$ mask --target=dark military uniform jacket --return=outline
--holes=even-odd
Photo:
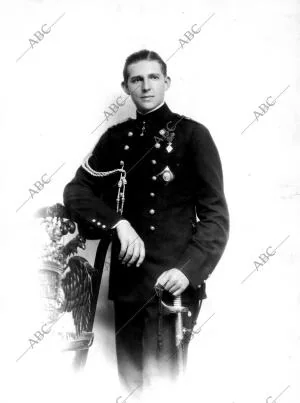
[[[121,167],[122,162],[127,173],[126,197],[122,217],[116,211],[119,173],[103,177],[94,177],[80,166],[75,177],[66,187],[64,194],[64,202],[80,225],[81,230],[88,239],[106,238],[112,236],[113,242],[109,288],[109,298],[114,300],[133,301],[145,301],[153,295],[154,284],[161,273],[172,268],[179,268],[189,280],[189,287],[182,293],[183,300],[190,300],[215,268],[224,250],[228,238],[229,224],[228,211],[223,188],[222,168],[218,152],[209,132],[203,125],[185,117],[171,112],[167,105],[163,104],[160,108],[145,115],[137,113],[137,119],[131,119],[108,129],[97,143],[89,160],[89,165],[96,171],[110,171]],[[122,218],[127,219],[145,243],[146,255],[143,265],[127,267],[118,262],[119,242],[112,228]]]

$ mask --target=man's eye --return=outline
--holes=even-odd
[[[136,82],[141,80],[138,76],[137,78],[133,78],[131,81],[132,83],[136,83]]]
[[[152,76],[152,79],[156,79],[155,80],[159,79],[159,76]]]

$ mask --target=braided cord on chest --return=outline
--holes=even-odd
[[[87,172],[91,175],[95,177],[106,177],[119,172],[120,173],[120,177],[118,183],[118,192],[116,200],[116,212],[120,214],[121,216],[123,213],[124,206],[125,200],[125,190],[127,182],[126,177],[126,172],[124,168],[124,162],[122,161],[120,162],[121,166],[121,168],[114,169],[109,171],[97,171],[92,168],[89,163],[89,159],[92,155],[93,154],[89,154],[84,160],[81,166]]]

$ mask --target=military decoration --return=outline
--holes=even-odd
[[[172,181],[175,177],[175,176],[169,167],[170,166],[166,166],[157,176],[161,178],[164,182],[168,183]]]
[[[163,129],[159,130],[159,135],[162,137],[155,137],[156,144],[155,145],[156,148],[159,148],[160,146],[160,142],[165,141],[167,142],[166,151],[169,153],[173,151],[173,148],[172,143],[175,137],[174,127],[170,128],[169,125],[172,122],[168,122],[167,127],[167,129]],[[156,145],[158,145],[159,143],[159,146]]]

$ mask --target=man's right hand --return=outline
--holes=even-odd
[[[141,265],[145,257],[145,248],[144,243],[137,233],[127,220],[121,220],[116,227],[117,234],[120,241],[121,247],[119,256],[119,260],[122,260],[122,264],[127,264],[128,267],[135,263],[138,268]]]

